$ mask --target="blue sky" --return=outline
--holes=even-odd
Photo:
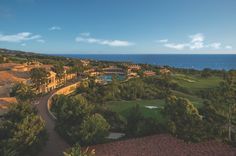
[[[6,48],[45,53],[109,53],[113,54],[118,53],[126,53],[131,54],[138,53],[142,53],[146,54],[151,53],[184,53],[191,54],[236,53],[236,0],[0,0],[0,48]]]

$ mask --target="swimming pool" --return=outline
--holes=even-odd
[[[124,80],[125,80],[125,76],[123,75],[103,75],[99,77],[101,78],[101,79],[105,81],[110,82],[112,81],[112,77],[115,76],[116,76],[117,79],[121,81]]]

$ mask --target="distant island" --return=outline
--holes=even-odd
[[[15,156],[26,155],[52,156],[56,155],[73,156],[105,156],[120,155],[124,156],[149,155],[169,155],[173,154],[180,155],[236,155],[236,149],[236,96],[236,69],[230,67],[225,70],[205,68],[199,69],[175,67],[167,65],[159,65],[151,63],[140,63],[129,61],[98,60],[89,58],[80,58],[40,54],[4,49],[0,49],[0,155],[11,155]]]

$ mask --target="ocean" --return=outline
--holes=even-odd
[[[228,55],[230,54],[224,55],[223,54],[217,55],[202,55],[198,54],[194,55],[182,54],[57,54],[60,56],[70,57],[75,58],[90,59],[99,60],[110,61],[129,62],[145,64],[160,65],[162,66],[167,65],[172,67],[183,68],[191,68],[201,70],[205,68],[209,68],[213,69],[224,70],[236,69],[236,55]]]

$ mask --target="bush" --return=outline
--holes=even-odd
[[[32,155],[38,152],[42,147],[45,143],[47,139],[47,135],[45,127],[45,123],[42,119],[41,117],[37,116],[35,110],[31,108],[32,107],[28,104],[14,104],[10,109],[8,113],[4,115],[2,120],[0,122],[0,155],[22,156],[20,155],[28,156]]]
[[[79,132],[81,137],[79,141],[81,144],[85,145],[94,144],[92,143],[97,143],[101,142],[104,138],[104,137],[108,135],[108,131],[110,127],[110,126],[104,118],[99,114],[95,114],[84,120],[80,127],[80,132]]]

